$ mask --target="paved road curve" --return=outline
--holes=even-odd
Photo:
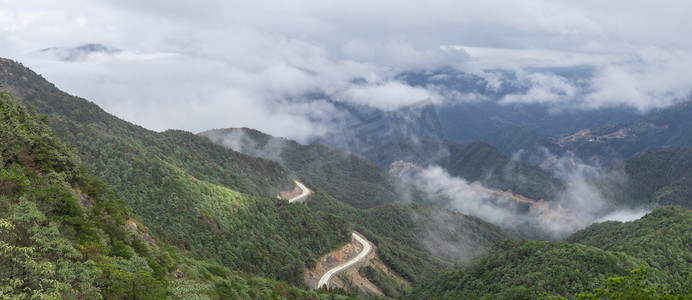
[[[341,265],[331,269],[324,274],[320,279],[317,288],[319,288],[324,285],[328,288],[329,286],[329,282],[334,275],[339,272],[349,268],[356,264],[365,260],[372,250],[372,244],[359,234],[353,231],[352,235],[363,247],[362,251],[358,255],[347,262]],[[313,192],[300,182],[294,179],[295,184],[302,190],[301,194],[292,198],[288,200],[290,203],[297,202],[304,202],[308,195],[309,195]]]
[[[308,195],[309,195],[313,192],[300,182],[296,180],[294,180],[295,184],[302,190],[301,194],[292,198],[288,200],[290,203],[297,202],[304,202]]]
[[[365,260],[370,253],[372,249],[372,244],[359,234],[353,232],[352,235],[357,241],[363,245],[363,250],[358,255],[347,262],[328,271],[320,279],[317,288],[321,288],[324,284],[329,289],[329,282],[336,273],[346,269],[360,262]]]

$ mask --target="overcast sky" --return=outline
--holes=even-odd
[[[451,101],[432,89],[409,87],[392,79],[399,71],[429,69],[447,65],[488,78],[494,84],[501,84],[493,70],[506,69],[517,73],[517,81],[529,87],[525,92],[504,97],[502,103],[539,102],[549,106],[588,109],[625,104],[644,111],[688,99],[692,88],[692,33],[692,1],[416,1],[252,1],[132,0],[102,1],[0,0],[0,56],[20,61],[67,92],[91,100],[117,116],[154,130],[183,129],[195,132],[222,127],[248,127],[304,141],[328,130],[333,122],[345,117],[327,101],[304,100],[307,93],[323,93],[338,101],[354,102],[388,110],[429,97],[442,106]],[[594,77],[578,84],[548,71],[552,67],[585,66],[596,69]],[[89,43],[98,43],[121,51],[83,56],[69,56],[68,49]],[[364,79],[366,83],[352,84],[355,78]]]

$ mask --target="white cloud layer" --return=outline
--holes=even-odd
[[[558,157],[546,152],[547,159],[552,159],[555,163],[552,175],[563,180],[565,187],[558,191],[554,199],[532,200],[515,195],[510,192],[491,189],[484,187],[479,183],[470,183],[465,179],[452,176],[439,166],[429,166],[423,171],[403,178],[428,195],[436,204],[454,211],[476,216],[507,229],[532,234],[539,232],[541,238],[561,239],[593,223],[611,220],[625,222],[639,219],[651,210],[644,208],[634,209],[621,207],[603,193],[606,187],[600,187],[591,179],[598,175],[600,184],[608,186],[626,181],[626,176],[618,172],[602,171],[584,166],[578,161],[577,167],[572,166],[570,158],[566,156]],[[531,206],[528,210],[517,208],[522,202],[525,206]],[[515,181],[522,181],[519,177]]]
[[[180,128],[196,132],[212,128],[245,126],[304,141],[322,133],[345,117],[328,101],[309,102],[303,97],[308,93],[329,95],[336,101],[346,101],[388,110],[428,97],[441,104],[451,94],[433,89],[407,87],[391,78],[399,71],[449,65],[496,80],[488,69],[516,71],[518,83],[526,89],[502,98],[503,103],[542,103],[555,109],[585,109],[624,105],[643,110],[670,105],[690,97],[692,78],[686,74],[692,66],[692,39],[688,33],[692,1],[460,1],[446,0],[427,3],[408,1],[247,1],[174,1],[0,0],[0,56],[23,62],[67,92],[90,99],[116,115],[154,130]],[[123,50],[117,53],[94,55],[68,62],[38,50],[51,47],[70,48],[88,43],[98,43]],[[584,85],[542,69],[590,65],[596,70]]]

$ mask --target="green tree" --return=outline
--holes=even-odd
[[[0,260],[0,298],[7,299],[21,299],[28,298],[51,299],[61,299],[60,292],[66,290],[69,286],[54,279],[55,273],[55,268],[54,264],[48,261],[37,261],[35,258],[36,247],[24,247],[13,245],[6,240],[16,238],[14,232],[15,226],[9,221],[5,219],[0,219]]]
[[[576,299],[586,300],[607,299],[633,299],[642,300],[665,299],[684,299],[685,297],[681,294],[676,295],[671,293],[668,288],[662,285],[653,285],[648,280],[649,275],[646,267],[642,266],[631,271],[630,275],[621,277],[612,277],[607,279],[605,287],[596,289],[592,292],[576,294]],[[689,292],[687,297],[692,296]]]

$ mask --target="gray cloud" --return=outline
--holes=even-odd
[[[238,2],[208,1],[203,4],[189,0],[165,1],[36,1],[4,0],[0,9],[0,55],[22,61],[64,90],[93,101],[120,117],[155,130],[178,128],[197,132],[211,128],[248,126],[273,134],[305,141],[342,124],[335,124],[348,118],[329,101],[308,102],[304,95],[319,92],[335,100],[389,109],[431,96],[436,103],[444,103],[455,95],[435,88],[409,88],[392,79],[399,71],[448,65],[489,78],[494,86],[503,84],[490,70],[511,70],[526,89],[502,98],[503,103],[541,103],[557,110],[594,108],[625,105],[642,110],[666,106],[688,98],[692,89],[692,81],[686,73],[692,66],[692,41],[686,31],[692,24],[685,12],[692,10],[692,3],[678,2],[667,4],[638,1],[623,3],[595,1],[437,1],[433,3],[350,1],[325,4],[321,1],[282,2],[266,1]],[[106,55],[92,55],[77,61],[63,62],[36,52],[49,47],[67,49],[88,43],[98,43],[123,50]],[[594,65],[595,75],[582,84],[538,68],[568,67]],[[364,79],[366,83],[352,84],[354,78]]]
[[[595,222],[600,222],[608,220],[629,221],[640,218],[651,210],[645,207],[641,208],[624,207],[615,203],[611,196],[604,192],[615,186],[621,186],[628,180],[625,172],[615,171],[606,171],[584,164],[580,161],[566,156],[558,157],[546,151],[542,155],[542,159],[550,162],[552,174],[564,182],[566,187],[559,190],[553,199],[530,199],[514,194],[510,191],[503,191],[486,188],[478,182],[471,183],[464,179],[452,176],[439,166],[429,166],[424,171],[407,175],[402,178],[426,194],[433,203],[457,212],[476,216],[506,229],[515,230],[541,238],[560,239]],[[521,181],[521,177],[514,180]]]

